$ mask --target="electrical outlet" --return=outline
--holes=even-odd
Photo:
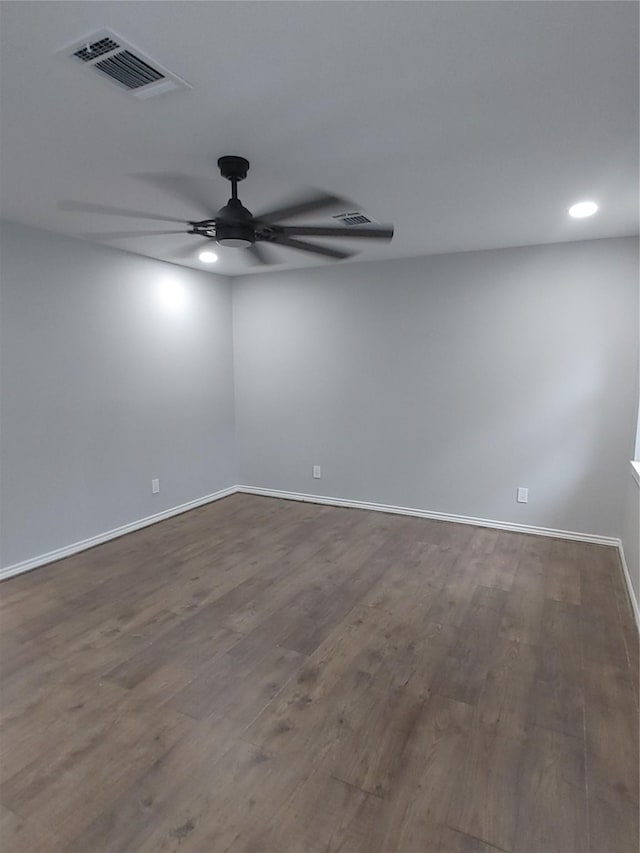
[[[522,487],[518,487],[517,492],[517,502],[522,503],[528,503],[528,488]]]
[[[314,465],[313,468],[313,478],[318,479],[322,478],[321,477],[321,466],[319,465]]]
[[[158,478],[154,478],[151,483],[152,491],[153,494],[156,494],[160,492],[160,482]]]

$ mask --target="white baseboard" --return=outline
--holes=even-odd
[[[18,563],[0,569],[0,580],[29,571],[36,568],[72,555],[126,534],[140,529],[235,493],[238,489],[235,485],[211,494],[105,532],[92,537]]]
[[[248,486],[238,485],[236,488],[238,492],[278,498],[399,514],[510,531],[616,547],[619,553],[622,573],[638,629],[640,632],[640,610],[636,599],[624,553],[622,542],[619,538],[527,525],[523,525],[487,519],[441,513],[427,510],[321,496]]]
[[[640,626],[640,612],[634,592],[620,539],[602,536],[465,516],[448,514],[420,509],[367,502],[241,485],[235,485],[183,504],[41,555],[0,569],[0,580],[14,576],[83,551],[105,542],[238,492],[262,496],[405,515],[531,534],[586,542],[616,547],[619,553],[622,572],[639,630]]]
[[[414,508],[404,507],[292,492],[250,486],[238,485],[236,488],[238,492],[292,500],[370,510],[465,524],[544,536],[618,547],[620,543],[619,538],[525,525],[480,518],[449,514]]]
[[[618,548],[622,574],[624,579],[627,592],[634,615],[637,628],[640,633],[640,610],[631,579],[621,539],[618,544]]]

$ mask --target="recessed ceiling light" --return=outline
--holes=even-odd
[[[212,263],[217,261],[218,257],[216,254],[210,251],[204,251],[199,254],[199,260],[205,263]]]
[[[569,215],[575,218],[583,218],[591,216],[597,212],[598,206],[594,201],[583,201],[572,205],[569,209]]]

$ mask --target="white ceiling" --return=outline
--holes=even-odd
[[[251,161],[250,177],[239,187],[243,203],[256,212],[310,185],[344,195],[377,220],[396,224],[396,234],[391,244],[366,244],[359,258],[372,259],[638,234],[638,4],[627,2],[98,2],[3,2],[1,10],[1,211],[4,218],[66,234],[164,227],[156,222],[58,210],[60,201],[91,202],[189,219],[204,215],[162,183],[163,174],[192,176],[195,191],[210,199],[210,214],[227,201],[229,185],[219,177],[215,162],[221,154],[241,154]],[[106,25],[190,83],[193,88],[142,102],[100,80],[99,75],[54,55],[63,46]],[[180,260],[175,253],[197,237],[176,236],[107,240],[108,244],[155,258],[203,268],[196,256]],[[239,250],[223,249],[214,271],[232,275],[249,270]],[[598,200],[602,210],[590,220],[571,220],[565,212],[570,203],[586,198]],[[278,248],[284,266],[295,268],[328,261]],[[312,218],[327,223],[329,214]]]

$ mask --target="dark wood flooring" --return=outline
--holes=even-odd
[[[167,853],[320,853],[638,853],[638,642],[614,549],[449,523],[241,495],[235,495],[1,584],[2,647],[0,836],[5,853]]]

